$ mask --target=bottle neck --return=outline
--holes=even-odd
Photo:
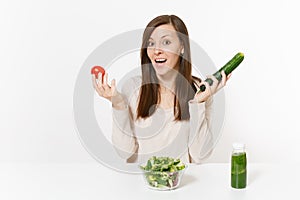
[[[245,145],[242,143],[233,143],[233,153],[238,154],[246,152],[245,151]]]
[[[232,153],[234,154],[238,154],[245,153],[245,149],[233,149]]]

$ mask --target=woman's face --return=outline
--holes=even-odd
[[[177,69],[177,65],[179,58],[179,56],[182,50],[183,46],[180,41],[178,37],[177,33],[173,26],[169,24],[165,24],[155,28],[150,37],[148,42],[147,49],[147,54],[150,59],[153,66],[155,70],[157,75],[164,75],[171,71],[173,69]]]

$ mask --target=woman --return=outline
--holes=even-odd
[[[94,87],[98,94],[112,102],[113,112],[113,123],[112,142],[119,155],[128,162],[145,162],[150,156],[166,156],[180,158],[183,162],[200,163],[209,156],[213,148],[213,137],[210,131],[211,119],[212,95],[224,86],[228,78],[222,71],[222,79],[219,83],[212,75],[213,83],[211,86],[192,75],[191,58],[189,38],[187,29],[183,21],[175,15],[161,15],[149,22],[144,32],[141,50],[140,54],[141,58],[141,64],[142,76],[129,79],[124,85],[121,92],[116,90],[116,82],[114,79],[109,86],[107,72],[102,81],[101,74],[98,81],[93,75],[93,81]],[[206,90],[198,93],[200,84],[206,85]]]

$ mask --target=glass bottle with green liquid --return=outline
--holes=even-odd
[[[231,187],[239,189],[245,188],[247,184],[247,161],[245,149],[245,145],[240,143],[234,143],[233,145],[233,149],[231,159]]]

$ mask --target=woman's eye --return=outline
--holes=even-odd
[[[163,43],[163,45],[170,45],[171,43],[171,41],[169,40],[164,40]]]
[[[154,42],[148,41],[148,45],[146,46],[150,47],[153,47],[154,46]]]

